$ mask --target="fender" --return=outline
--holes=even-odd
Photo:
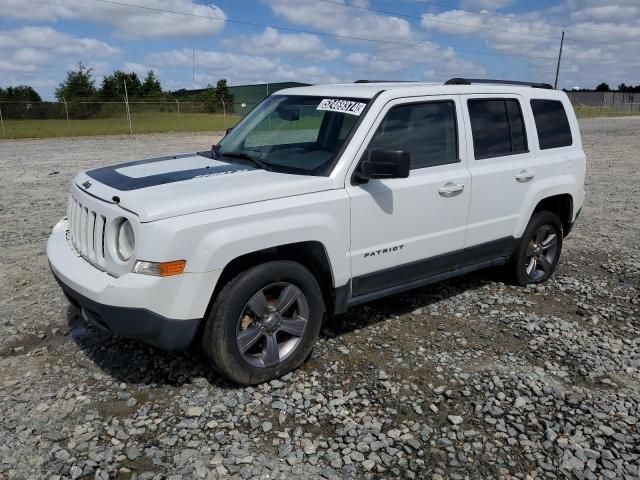
[[[227,208],[177,217],[147,224],[150,231],[144,236],[157,239],[170,238],[170,244],[145,244],[145,252],[154,251],[152,260],[187,259],[186,272],[197,272],[220,271],[233,260],[243,255],[265,249],[298,242],[313,241],[322,243],[330,263],[334,285],[344,285],[350,280],[351,270],[348,256],[350,223],[348,196],[343,189],[331,190]]]
[[[569,174],[556,176],[534,183],[525,198],[522,205],[527,208],[521,214],[514,233],[514,238],[520,238],[523,234],[530,219],[537,205],[546,198],[557,195],[568,194],[574,199],[574,210],[571,215],[572,221],[575,217],[575,201],[577,194],[577,186],[574,175]]]

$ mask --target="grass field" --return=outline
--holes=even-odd
[[[0,131],[0,139],[39,138],[124,134],[129,133],[129,125],[125,116],[114,118],[105,118],[74,120],[67,121],[63,119],[23,120],[4,120],[4,132]],[[238,115],[227,115],[226,119],[220,114],[196,113],[181,113],[179,121],[176,113],[161,113],[132,114],[132,133],[149,133],[179,131],[189,132],[198,131],[221,131],[233,126],[242,118]],[[640,112],[622,112],[606,107],[597,107],[581,105],[575,105],[574,109],[578,118],[633,116],[639,116]],[[307,122],[301,121],[297,128],[308,128]]]
[[[640,111],[632,111],[634,112],[616,110],[606,106],[602,107],[597,106],[579,105],[574,105],[574,110],[578,118],[612,117],[635,116],[640,116]]]
[[[126,117],[114,118],[71,120],[67,123],[65,119],[41,120],[4,120],[4,135],[0,137],[8,139],[25,138],[40,138],[101,135],[124,134],[129,133],[129,125]],[[150,114],[132,115],[131,121],[133,133],[143,133],[181,131],[220,131],[235,125],[241,117],[237,115],[226,115],[226,121],[222,114],[191,113],[181,114],[179,122],[177,113],[158,113]]]

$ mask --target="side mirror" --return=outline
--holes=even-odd
[[[229,134],[232,130],[232,127],[227,129],[226,130],[225,136]]]
[[[381,179],[406,178],[409,176],[410,168],[410,153],[407,151],[393,150],[375,150],[370,153],[369,158],[361,163],[356,175],[360,180]]]
[[[288,121],[296,121],[300,119],[300,110],[296,108],[292,107],[285,107],[278,109],[278,117],[283,120]]]

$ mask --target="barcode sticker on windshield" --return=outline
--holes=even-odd
[[[335,99],[323,99],[318,106],[317,110],[331,111],[349,114],[359,116],[365,108],[366,104],[364,103],[349,100]]]

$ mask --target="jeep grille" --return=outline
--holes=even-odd
[[[69,203],[67,216],[69,224],[69,233],[72,244],[78,253],[89,262],[102,269],[105,269],[105,239],[106,217],[84,205],[71,194],[69,198]]]

